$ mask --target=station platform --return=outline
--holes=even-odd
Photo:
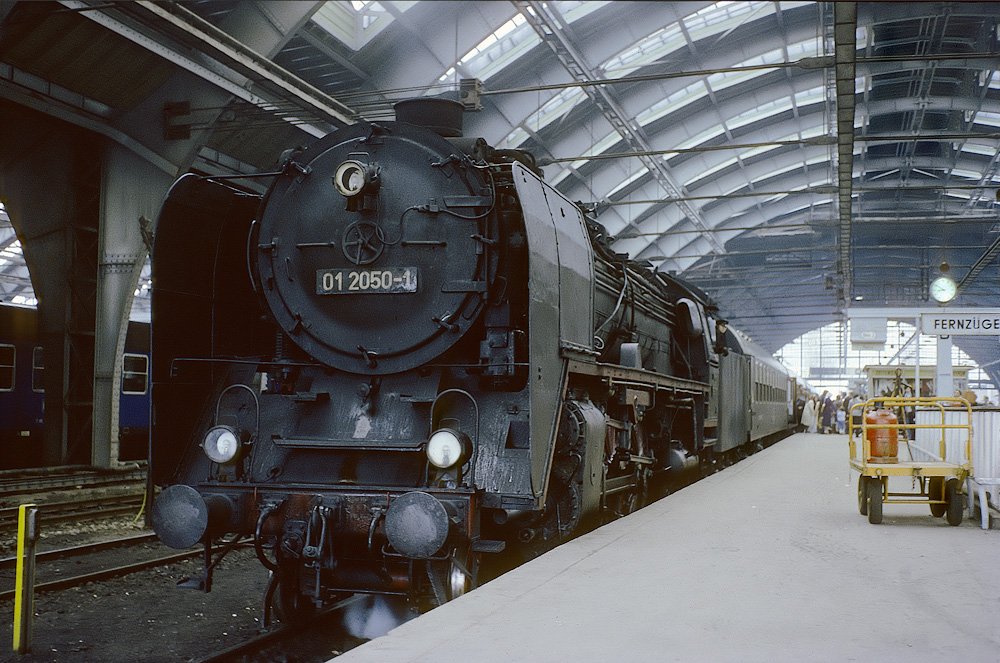
[[[849,470],[847,435],[796,434],[737,464],[677,492],[629,516],[565,544],[471,592],[337,658],[337,663],[475,661],[479,663],[594,661],[881,661],[1000,661],[1000,529],[982,530],[976,520],[965,519],[958,528],[930,515],[927,505],[885,505],[883,523],[873,526],[857,509],[857,473]]]

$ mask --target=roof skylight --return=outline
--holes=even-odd
[[[357,52],[393,22],[393,14],[386,10],[386,5],[390,5],[399,12],[404,12],[417,3],[412,0],[383,1],[339,0],[329,0],[322,5],[313,16],[311,20],[349,47]]]

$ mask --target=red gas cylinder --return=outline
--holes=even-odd
[[[870,444],[871,457],[869,462],[876,463],[898,463],[898,428],[868,428],[866,437]],[[893,411],[885,409],[874,410],[865,413],[865,421],[868,426],[895,425],[899,422]]]

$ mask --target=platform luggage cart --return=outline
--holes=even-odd
[[[861,409],[861,454],[859,458],[855,432],[859,427],[851,424],[849,431],[850,451],[850,466],[860,473],[858,484],[858,504],[860,513],[867,516],[871,524],[879,524],[882,520],[883,504],[904,504],[927,503],[934,517],[946,516],[949,525],[958,526],[962,520],[963,511],[962,484],[971,473],[972,443],[971,406],[968,401],[957,397],[916,397],[886,396],[867,400],[852,407],[851,414]],[[919,447],[920,456],[927,456],[935,460],[915,460],[910,432],[919,429],[940,432],[938,453]],[[947,462],[946,430],[963,431],[958,462]],[[912,477],[912,486],[920,492],[889,492],[889,477]],[[932,423],[915,424],[907,414],[919,408],[933,412],[932,416],[921,418]],[[945,423],[946,412],[965,412],[964,423]],[[939,419],[933,415],[934,410],[939,411]]]

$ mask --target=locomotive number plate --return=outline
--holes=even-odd
[[[418,287],[419,269],[414,267],[402,268],[370,269],[322,269],[316,271],[316,293],[320,295],[335,294],[372,294],[415,293]]]

